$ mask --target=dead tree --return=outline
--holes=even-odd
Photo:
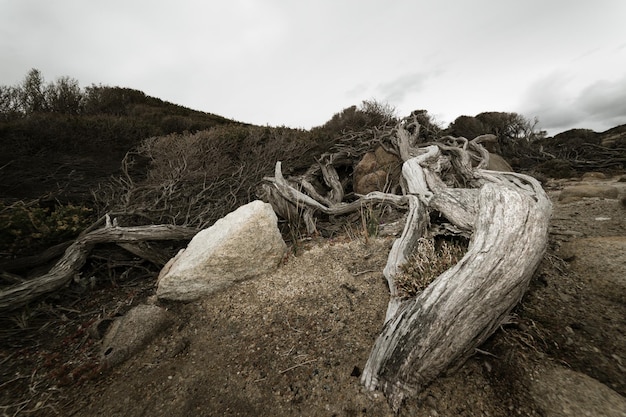
[[[348,212],[371,202],[387,202],[399,207],[408,207],[403,234],[394,242],[383,272],[389,285],[390,297],[384,327],[373,348],[360,381],[370,390],[381,389],[393,408],[398,410],[404,398],[415,395],[448,367],[463,363],[503,322],[511,310],[520,300],[546,249],[548,225],[551,213],[551,203],[537,180],[527,175],[486,170],[490,154],[480,145],[481,137],[471,141],[461,138],[447,137],[436,143],[418,145],[419,126],[416,121],[404,119],[395,129],[384,146],[402,159],[402,196],[380,193],[370,193],[350,203],[338,201],[341,192],[328,155],[321,159],[326,167],[320,171],[328,190],[326,194],[310,189],[310,178],[293,178],[286,180],[281,173],[281,163],[277,163],[274,178],[265,178],[264,195],[280,216],[292,216],[302,213],[309,232],[315,231],[315,213],[337,214]],[[470,236],[470,243],[466,254],[457,264],[440,275],[419,295],[406,299],[398,291],[395,279],[416,248],[420,237],[444,232]],[[431,212],[437,212],[447,220],[435,232],[430,222]]]
[[[48,273],[32,279],[18,283],[0,291],[0,312],[17,309],[35,300],[43,295],[56,291],[72,281],[84,265],[91,251],[96,244],[107,243],[116,243],[125,249],[136,255],[152,262],[156,262],[154,253],[144,251],[137,243],[148,241],[171,240],[189,240],[198,230],[186,227],[169,225],[158,225],[127,227],[110,226],[86,233],[67,247],[64,254]]]

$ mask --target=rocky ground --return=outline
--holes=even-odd
[[[60,307],[17,315],[3,323],[0,357],[0,409],[6,415],[119,416],[271,416],[393,416],[380,392],[364,392],[358,378],[382,324],[388,296],[382,270],[393,238],[364,239],[359,233],[347,233],[333,240],[299,242],[296,255],[289,257],[275,273],[231,287],[199,303],[166,305],[175,323],[138,354],[117,367],[103,372],[97,366],[99,343],[93,331],[97,318],[114,317],[147,300],[154,292],[154,282],[130,281],[111,288],[97,288]],[[626,207],[616,198],[569,198],[559,201],[562,190],[578,185],[617,187],[618,197],[626,194],[626,182],[587,176],[585,180],[548,181],[545,185],[554,202],[549,249],[524,298],[511,317],[463,366],[437,379],[417,398],[406,402],[399,415],[428,416],[626,416]]]

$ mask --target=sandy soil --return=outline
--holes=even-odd
[[[334,240],[300,242],[298,256],[291,256],[276,273],[231,287],[202,302],[168,305],[177,322],[132,359],[105,373],[97,369],[98,342],[87,331],[97,317],[120,315],[154,293],[154,282],[92,290],[72,305],[4,322],[3,343],[0,349],[0,409],[6,415],[121,416],[393,416],[380,392],[364,392],[358,378],[382,324],[387,301],[387,290],[382,271],[392,238],[368,239],[344,237]],[[426,416],[495,416],[626,415],[626,245],[626,209],[616,200],[584,199],[564,204],[558,202],[559,190],[569,184],[562,181],[545,186],[555,201],[549,250],[521,304],[515,310],[510,322],[502,326],[464,366],[437,379],[417,398],[406,402],[399,415]]]

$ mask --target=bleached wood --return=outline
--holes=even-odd
[[[480,191],[477,216],[473,236],[467,253],[455,266],[442,274],[417,297],[403,302],[398,306],[396,314],[387,322],[372,351],[363,372],[362,382],[369,389],[382,389],[393,407],[397,410],[405,397],[417,394],[438,375],[453,363],[464,359],[496,330],[510,311],[520,300],[533,273],[543,256],[546,244],[550,207],[546,198],[536,202],[532,197],[510,187],[496,184],[486,184]]]
[[[100,243],[134,243],[142,241],[173,240],[179,240],[190,239],[198,231],[190,228],[168,225],[152,225],[150,226],[126,227],[112,227],[95,230],[81,237],[68,247],[63,256],[48,273],[20,284],[12,286],[7,289],[0,291],[0,312],[15,309],[23,306],[43,295],[54,291],[69,283],[80,271],[93,247]]]
[[[329,215],[341,215],[354,212],[369,204],[378,203],[388,204],[400,208],[405,208],[408,204],[408,197],[380,192],[371,192],[350,203],[339,202],[333,203],[336,198],[331,190],[331,198],[324,197],[317,200],[297,189],[283,177],[281,167],[281,162],[277,161],[275,169],[275,177],[265,177],[262,186],[265,197],[272,205],[275,211],[285,219],[297,218],[299,210],[303,212],[302,218],[307,228],[307,232],[312,234],[317,231],[311,213],[319,212]],[[338,179],[328,181],[340,185]]]

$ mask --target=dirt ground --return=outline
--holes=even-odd
[[[333,240],[303,241],[298,246],[298,254],[290,257],[275,273],[231,287],[201,302],[164,305],[172,312],[176,322],[137,355],[109,371],[98,368],[99,342],[89,330],[98,319],[113,318],[148,300],[155,290],[153,281],[118,283],[115,288],[103,285],[67,300],[61,299],[3,320],[0,335],[0,409],[4,415],[78,416],[393,416],[381,392],[365,392],[358,379],[383,322],[388,294],[382,271],[393,238],[364,239],[344,236]],[[531,416],[626,415],[626,300],[626,208],[617,200],[583,199],[563,204],[557,201],[560,189],[579,182],[551,181],[545,185],[554,202],[549,249],[524,298],[511,317],[462,367],[435,380],[419,397],[406,402],[399,414],[409,416]],[[626,183],[606,180],[620,187],[622,195],[626,194]]]

